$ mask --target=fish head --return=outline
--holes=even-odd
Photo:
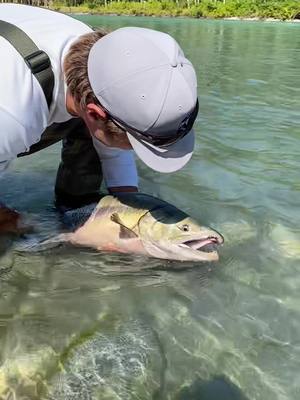
[[[173,260],[190,261],[217,261],[219,258],[217,248],[219,245],[223,244],[224,240],[221,234],[214,230],[208,227],[202,226],[195,220],[175,207],[168,204],[162,207],[158,207],[146,213],[140,218],[139,225],[139,235],[148,254],[154,257]]]

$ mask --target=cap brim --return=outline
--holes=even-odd
[[[128,138],[137,156],[148,166],[154,170],[159,172],[166,173],[174,172],[182,168],[190,159],[192,155],[194,147],[195,139],[194,131],[192,130],[180,140],[172,145],[162,148],[157,147],[143,141],[139,141],[128,132],[127,133]]]

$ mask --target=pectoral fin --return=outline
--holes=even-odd
[[[125,226],[122,222],[118,214],[116,213],[115,213],[111,215],[111,220],[116,223],[120,226],[120,230],[119,237],[121,239],[128,239],[137,238],[138,236],[137,234],[130,229]]]

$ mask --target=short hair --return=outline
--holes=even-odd
[[[65,57],[63,65],[66,83],[71,94],[75,101],[83,108],[90,103],[99,104],[99,102],[94,94],[89,81],[87,66],[89,53],[93,45],[100,39],[106,35],[108,31],[100,29],[80,36],[78,40],[72,44],[68,52]]]

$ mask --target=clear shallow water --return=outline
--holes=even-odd
[[[211,265],[201,264],[194,266],[151,260],[139,257],[99,254],[85,249],[63,248],[26,256],[17,249],[22,243],[14,243],[1,259],[0,296],[0,398],[35,399],[114,399],[221,400],[226,399],[297,400],[300,395],[300,295],[299,162],[300,140],[300,28],[297,24],[191,20],[184,19],[81,16],[85,22],[114,29],[126,25],[146,26],[168,32],[176,37],[196,67],[199,80],[200,114],[196,124],[198,138],[194,157],[187,167],[172,176],[157,174],[140,164],[141,190],[165,199],[188,212],[200,221],[221,231],[226,239],[219,262]],[[3,200],[21,210],[40,223],[39,235],[48,235],[60,229],[52,205],[52,187],[59,158],[59,145],[38,154],[18,161],[1,182]]]

